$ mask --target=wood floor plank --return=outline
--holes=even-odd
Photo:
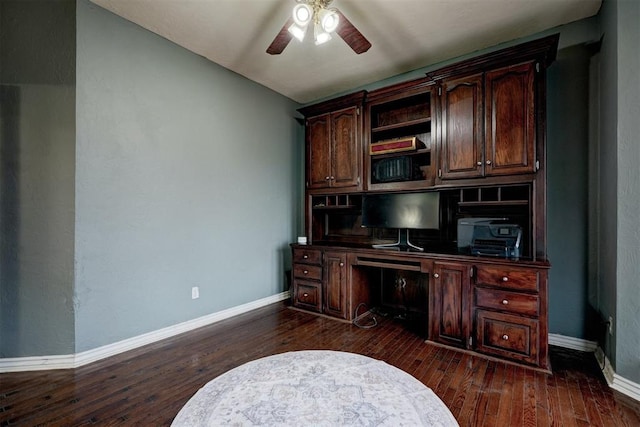
[[[640,404],[610,390],[591,354],[552,347],[551,354],[554,373],[550,375],[454,350],[427,342],[408,328],[407,324],[392,318],[377,316],[378,326],[368,329],[292,309],[285,303],[279,303],[72,370],[44,371],[0,374],[0,426],[84,426],[124,425],[167,426],[195,392],[218,375],[249,361],[278,353],[311,349],[325,349],[358,353],[384,361],[408,372],[435,392],[458,418],[461,426],[639,426],[640,422]]]

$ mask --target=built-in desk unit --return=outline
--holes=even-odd
[[[420,326],[414,330],[430,342],[548,370],[548,262],[546,244],[546,69],[554,61],[559,36],[555,35],[468,59],[430,72],[420,78],[369,91],[360,91],[299,109],[306,121],[305,222],[306,245],[293,244],[292,303],[293,307],[344,321],[352,321],[371,307],[397,309]],[[373,226],[368,215],[373,194],[437,193],[436,227],[393,228],[396,220],[379,218]],[[490,219],[510,225],[499,233],[517,230],[518,251],[490,256],[473,255],[462,246],[459,224]],[[409,241],[423,251],[403,247],[382,249],[377,247],[397,241],[405,245]],[[475,239],[491,245],[491,239]]]

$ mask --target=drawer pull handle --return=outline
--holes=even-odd
[[[303,255],[303,259],[308,259],[308,255],[304,254],[306,255]]]
[[[436,273],[432,276],[437,279],[438,277],[439,279],[439,274],[437,273]]]
[[[303,272],[305,275],[308,274],[308,270],[304,270]]]
[[[502,304],[504,305],[508,305],[509,303],[510,302],[506,299],[504,299],[503,301],[502,299]]]
[[[503,282],[508,282],[509,280],[507,276],[504,276],[502,279]]]
[[[509,336],[505,334],[502,336],[503,341],[504,340],[508,340],[509,338]]]
[[[305,298],[309,296],[309,294],[308,293],[304,293],[303,296],[304,298],[305,296]]]

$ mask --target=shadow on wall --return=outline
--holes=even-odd
[[[0,323],[0,357],[5,357],[5,343],[10,342],[15,345],[18,338],[17,329],[15,324],[18,296],[19,270],[18,266],[19,248],[19,227],[20,217],[19,213],[20,199],[20,142],[19,127],[20,87],[0,84]]]

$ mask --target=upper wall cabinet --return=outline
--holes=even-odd
[[[438,175],[442,180],[489,176],[534,173],[536,169],[535,148],[535,126],[536,122],[535,107],[534,62],[530,62],[513,66],[508,66],[468,76],[443,79],[440,88],[441,127],[440,140],[441,154]]]
[[[302,109],[299,111],[306,116],[306,156],[307,168],[306,185],[308,190],[336,191],[345,192],[362,190],[362,113],[361,115],[364,92],[359,93]]]
[[[439,89],[441,108],[441,153],[440,166],[438,176],[443,179],[468,178],[482,177],[484,173],[484,137],[483,132],[484,126],[483,103],[483,74],[475,74],[467,77],[447,79],[443,81]]]
[[[501,68],[485,73],[485,88],[486,92],[485,101],[486,114],[485,129],[485,174],[490,175],[503,175],[536,172],[535,151],[535,103],[534,80],[534,62]]]

